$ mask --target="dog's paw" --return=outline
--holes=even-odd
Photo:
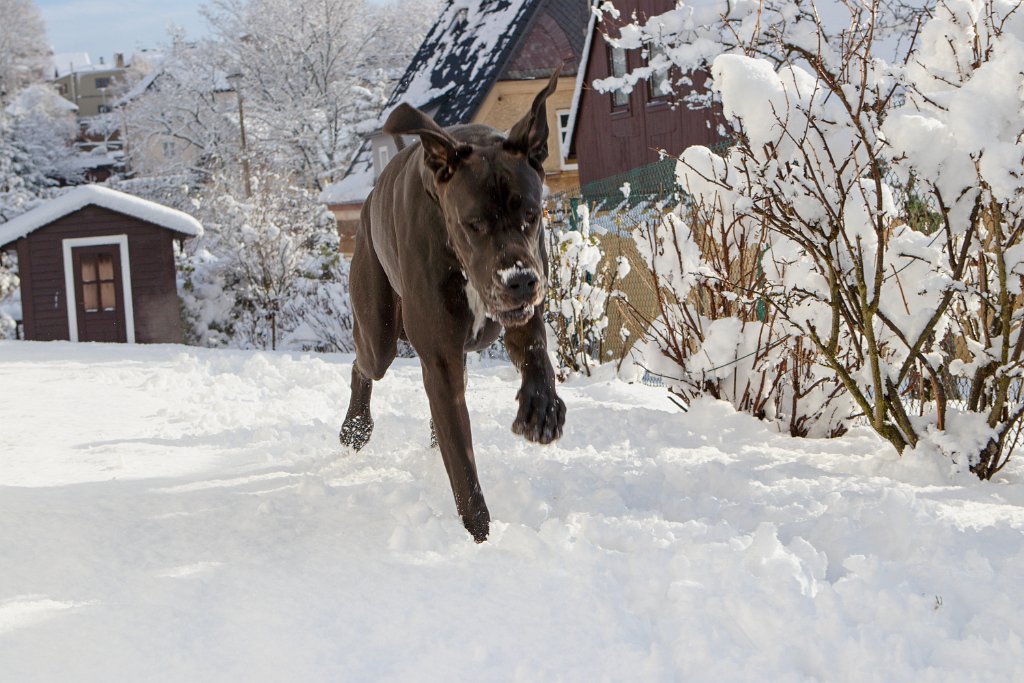
[[[487,540],[489,533],[489,523],[490,519],[488,510],[484,507],[474,513],[465,515],[462,518],[463,524],[476,543],[482,543]]]
[[[341,428],[339,435],[340,441],[343,446],[350,447],[357,451],[361,449],[369,440],[373,430],[374,424],[372,418],[368,415],[355,415],[346,418]]]
[[[557,395],[552,384],[530,385],[525,382],[517,395],[519,406],[518,414],[512,426],[512,432],[523,436],[530,441],[547,444],[561,437],[565,420],[566,410],[565,404]]]

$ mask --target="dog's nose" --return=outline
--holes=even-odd
[[[511,296],[518,300],[527,301],[532,300],[536,293],[539,283],[538,277],[533,270],[519,270],[505,281],[505,286]]]

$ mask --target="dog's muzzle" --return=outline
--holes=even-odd
[[[497,272],[497,287],[499,306],[495,317],[504,327],[515,327],[525,324],[533,315],[536,307],[543,300],[546,284],[544,276],[533,269],[524,267],[520,262],[514,266]]]

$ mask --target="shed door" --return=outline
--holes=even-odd
[[[72,255],[77,313],[78,339],[82,341],[105,342],[127,342],[120,256],[120,250],[118,244],[72,248]]]

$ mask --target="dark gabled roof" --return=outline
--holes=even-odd
[[[430,30],[389,100],[385,111],[402,101],[421,108],[439,107],[432,115],[440,125],[445,126],[468,122],[478,109],[508,60],[537,10],[545,4],[545,0],[449,0],[439,18]]]

